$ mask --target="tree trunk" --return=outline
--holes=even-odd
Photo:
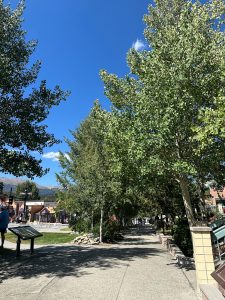
[[[194,225],[195,223],[195,219],[191,203],[190,195],[188,185],[188,181],[186,177],[187,176],[180,176],[177,180],[179,183],[181,190],[184,203],[186,213],[188,221],[190,227]]]
[[[200,202],[202,206],[201,209],[202,220],[204,220],[204,218],[205,218],[207,214],[206,213],[206,197],[205,195],[204,188],[203,184],[199,184],[200,196]]]
[[[103,221],[103,210],[101,207],[101,211],[100,224],[100,233],[99,240],[100,238],[100,243],[102,243],[102,239],[103,235],[102,233]]]
[[[94,214],[92,210],[91,219],[91,232],[93,232],[94,222]]]
[[[122,218],[122,223],[123,229],[125,226],[125,220],[123,216]]]
[[[163,215],[162,212],[160,218],[162,219],[160,220],[161,224],[162,225],[160,225],[163,231],[164,236],[165,234],[165,229],[164,224],[165,226],[163,219]]]

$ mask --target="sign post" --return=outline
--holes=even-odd
[[[30,249],[31,254],[33,254],[34,248],[34,239],[43,235],[32,227],[30,226],[20,226],[16,227],[8,228],[10,231],[16,235],[18,239],[17,240],[16,257],[20,256],[20,250],[21,238],[22,240],[26,240],[30,239],[31,240]]]

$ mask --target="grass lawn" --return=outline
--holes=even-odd
[[[42,237],[35,238],[35,244],[45,245],[46,244],[58,244],[71,242],[76,236],[68,233],[60,233],[44,232]],[[11,242],[16,243],[17,239],[17,235],[16,237],[13,233],[7,233],[5,236],[7,241]],[[30,244],[30,240],[24,240],[26,241],[21,240],[22,243],[26,243]]]
[[[67,226],[66,226],[62,228],[61,227],[60,231],[73,231]]]

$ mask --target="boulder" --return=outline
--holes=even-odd
[[[86,235],[79,236],[75,238],[73,242],[79,244],[89,244],[94,245],[99,244],[99,238],[94,238],[94,235],[92,234],[86,234],[88,235],[84,234]]]

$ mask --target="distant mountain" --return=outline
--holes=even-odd
[[[19,178],[8,178],[0,177],[0,182],[3,182],[4,184],[4,190],[2,190],[6,193],[9,193],[11,188],[12,188],[12,192],[15,192],[16,190],[17,185],[20,184],[25,183],[23,182],[27,181]],[[51,186],[42,186],[34,182],[39,190],[39,194],[41,197],[48,196],[54,196],[56,191],[60,188],[59,187]]]

